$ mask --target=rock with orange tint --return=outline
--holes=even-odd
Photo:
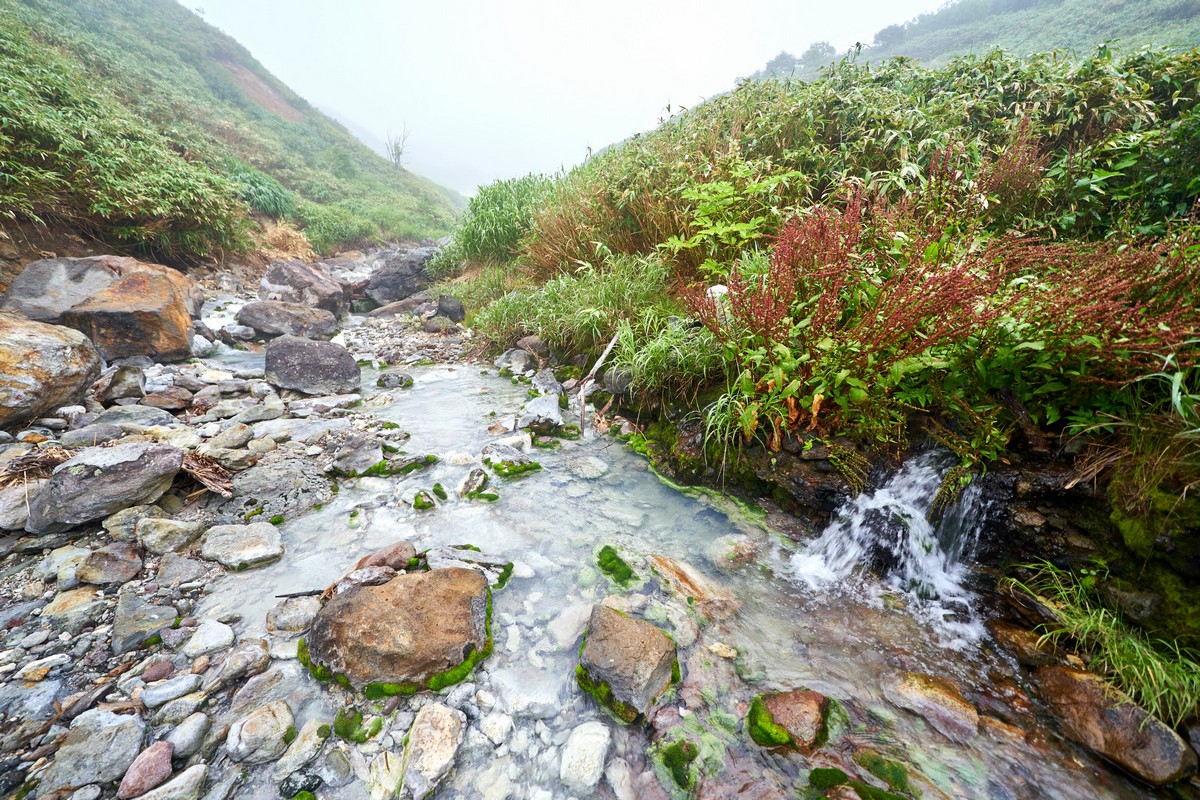
[[[33,321],[14,314],[0,312],[0,427],[10,427],[48,414],[60,407],[73,404],[83,397],[89,385],[98,377],[101,367],[99,356],[92,344],[84,335],[72,329]]]
[[[81,331],[90,338],[105,359],[110,360],[144,354],[165,362],[190,357],[191,317],[198,315],[203,301],[202,291],[184,275],[168,267],[116,256],[49,259],[30,263],[11,284],[0,301],[0,308],[40,321],[67,325]]]
[[[957,686],[946,678],[908,671],[890,694],[889,699],[896,705],[920,715],[936,729],[950,740],[960,744],[971,741],[978,733],[979,715],[977,709],[965,699]]]
[[[125,276],[90,299],[73,307],[62,316],[63,323],[82,332],[90,338],[102,356],[110,361],[144,354],[159,361],[176,361],[191,357],[192,322],[186,298],[175,281],[163,274],[137,270]]]

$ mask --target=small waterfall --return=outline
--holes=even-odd
[[[945,451],[931,451],[912,458],[875,492],[861,494],[839,510],[835,519],[804,551],[791,557],[795,575],[814,590],[830,591],[842,585],[861,567],[880,577],[888,586],[908,594],[910,611],[933,626],[945,646],[960,647],[980,639],[982,628],[973,614],[974,594],[962,585],[974,554],[986,509],[979,486],[973,482],[935,522],[929,518],[942,478],[954,461]]]

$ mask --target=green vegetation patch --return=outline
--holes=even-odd
[[[663,764],[669,772],[674,783],[682,790],[691,791],[696,781],[696,774],[692,767],[699,754],[699,750],[696,745],[687,739],[681,739],[661,749],[659,754]]]
[[[439,499],[443,501],[448,500],[448,493],[441,483],[435,483],[432,490],[434,495]]]
[[[855,762],[876,777],[882,780],[894,791],[913,796],[919,796],[917,790],[910,784],[908,767],[895,759],[889,758],[877,752],[864,750],[857,752],[854,756]]]
[[[636,580],[637,576],[629,565],[618,553],[615,548],[610,545],[604,545],[597,554],[596,563],[600,570],[618,584],[624,586]]]
[[[816,768],[810,771],[808,779],[810,787],[821,790],[828,790],[848,783],[849,779],[845,772],[836,768]]]
[[[347,742],[361,744],[376,736],[382,731],[383,717],[375,717],[369,725],[363,726],[363,713],[355,708],[344,708],[337,713],[333,725],[333,733],[340,738]]]
[[[436,508],[436,504],[428,492],[424,490],[420,490],[415,493],[412,504],[414,509],[421,511],[430,510]]]
[[[763,695],[757,695],[752,701],[746,717],[746,729],[753,741],[757,744],[764,747],[780,747],[792,744],[793,739],[786,729],[776,723],[771,713],[766,706]]]
[[[512,478],[531,473],[537,472],[543,469],[540,463],[533,461],[529,461],[525,463],[504,460],[494,461],[486,457],[483,462],[501,477],[506,478]]]
[[[612,696],[611,686],[607,682],[593,680],[585,668],[581,665],[576,666],[576,676],[577,682],[583,691],[594,699],[600,706],[613,714],[617,719],[626,724],[631,724],[638,720],[639,716],[637,709]]]
[[[322,683],[334,682],[346,688],[352,688],[348,677],[318,663],[312,659],[305,638],[301,637],[298,642],[297,649],[297,655],[299,663],[317,680]]]

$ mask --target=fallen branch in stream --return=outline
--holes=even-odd
[[[586,408],[587,388],[595,382],[595,375],[605,362],[618,341],[619,334],[615,334],[591,370],[580,382],[579,391],[581,413],[580,430],[585,431],[587,426],[586,417]],[[609,402],[605,407],[605,412],[612,404],[611,397]]]

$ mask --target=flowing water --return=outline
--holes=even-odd
[[[509,420],[526,398],[526,388],[466,366],[413,369],[416,385],[372,412],[411,433],[407,452],[437,454],[438,464],[408,476],[344,481],[334,501],[281,527],[287,555],[275,565],[225,576],[212,586],[201,613],[239,612],[239,635],[263,635],[265,613],[282,593],[323,588],[347,572],[360,557],[402,538],[421,548],[467,543],[514,561],[514,578],[494,597],[496,649],[464,686],[446,690],[475,696],[479,711],[451,774],[436,798],[566,799],[573,794],[559,782],[558,757],[570,730],[586,719],[606,720],[615,736],[607,774],[594,797],[666,797],[645,788],[647,733],[613,723],[574,683],[579,630],[591,605],[615,594],[623,607],[665,628],[680,645],[685,682],[666,703],[679,709],[678,723],[711,745],[717,763],[742,766],[740,783],[804,787],[806,770],[818,765],[853,765],[845,755],[784,756],[746,744],[739,725],[749,698],[759,692],[807,686],[841,702],[853,723],[838,753],[865,747],[897,756],[923,777],[926,798],[1135,798],[1146,791],[1050,731],[1027,698],[1015,666],[995,652],[978,619],[978,602],[964,586],[981,508],[978,496],[968,493],[933,526],[925,517],[943,463],[934,454],[911,463],[879,490],[845,508],[825,533],[806,548],[774,535],[724,501],[679,493],[655,478],[644,459],[610,438],[592,436],[551,451],[533,450],[545,471],[494,483],[501,497],[494,505],[456,498],[452,490],[477,463],[492,422]],[[894,688],[908,670],[951,678],[989,721],[966,744],[952,744],[921,718],[892,704]],[[737,613],[701,613],[670,593],[647,561],[654,554],[686,563],[712,583]],[[595,554],[605,543],[617,547],[641,578],[631,590],[614,585],[596,569]],[[339,703],[297,667],[300,721],[313,715],[331,718]],[[416,512],[404,501],[437,481],[451,489],[450,499],[432,511]],[[514,726],[496,745],[480,727],[503,708]],[[369,795],[357,781],[335,793],[350,800]],[[731,543],[751,554],[745,563],[728,559]],[[860,567],[873,561],[886,577],[878,580]],[[265,780],[252,796],[274,796]]]

